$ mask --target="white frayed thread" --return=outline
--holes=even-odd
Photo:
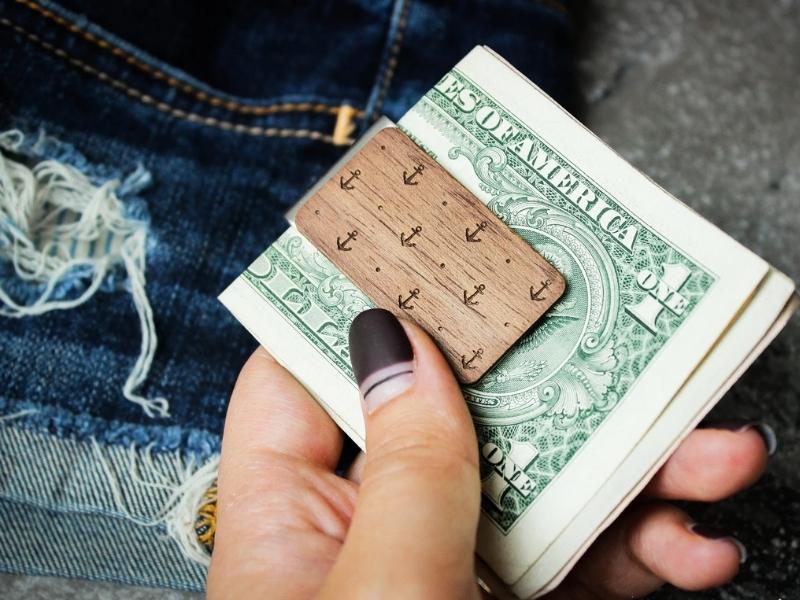
[[[38,413],[38,409],[25,409],[9,414],[0,416],[0,424],[4,424],[10,421],[16,420],[34,414]]]
[[[210,565],[210,556],[207,550],[199,541],[196,529],[196,524],[199,510],[205,501],[205,494],[217,478],[219,465],[219,456],[216,455],[199,468],[178,487],[178,497],[173,508],[165,517],[165,522],[168,535],[174,539],[182,553],[188,558],[206,566]]]
[[[164,526],[168,536],[174,540],[182,554],[191,560],[206,566],[210,565],[210,555],[198,539],[195,528],[198,512],[204,501],[204,496],[217,477],[219,465],[219,455],[214,455],[198,468],[193,459],[185,460],[177,453],[168,456],[168,476],[163,466],[157,465],[152,456],[152,446],[139,450],[131,446],[129,452],[128,476],[135,485],[164,491],[168,494],[160,509],[153,514],[145,516],[135,515],[125,494],[125,488],[109,459],[98,442],[92,437],[93,448],[110,488],[116,509],[126,518],[142,526],[149,527]]]
[[[86,176],[73,167],[54,160],[42,160],[31,168],[0,154],[0,258],[11,262],[18,278],[44,285],[38,297],[30,303],[20,305],[0,284],[0,315],[17,318],[39,315],[54,310],[71,309],[84,303],[92,297],[113,267],[120,264],[125,268],[131,293],[140,322],[141,340],[139,356],[122,389],[125,398],[141,407],[149,417],[169,417],[169,403],[164,397],[146,398],[135,391],[144,382],[154,359],[157,343],[153,314],[145,289],[146,226],[143,222],[124,216],[124,206],[115,193],[121,184],[117,179],[98,186],[93,185]],[[75,279],[89,277],[89,285],[76,297],[61,300],[55,297],[59,285]],[[18,129],[0,133],[0,148],[15,152],[23,145],[24,136]],[[141,178],[147,175],[142,166],[132,176]]]

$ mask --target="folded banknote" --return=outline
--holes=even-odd
[[[641,174],[501,58],[485,47],[477,47],[447,74],[395,125],[384,118],[365,137],[383,127],[398,126],[555,267],[567,281],[567,292],[523,338],[479,381],[462,389],[475,421],[481,455],[483,502],[478,538],[479,574],[494,591],[528,599],[555,587],[595,538],[637,494],[673,450],[777,334],[799,305],[793,282]],[[289,228],[221,294],[220,299],[242,323],[307,388],[348,435],[364,448],[364,428],[357,387],[349,361],[347,337],[350,321],[373,303],[293,227],[294,210],[289,213]]]

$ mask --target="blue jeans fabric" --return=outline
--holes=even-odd
[[[217,453],[228,398],[238,371],[256,344],[216,300],[217,294],[286,227],[282,214],[346,149],[331,142],[341,105],[356,107],[355,136],[382,113],[395,120],[475,44],[488,44],[557,99],[569,105],[569,25],[566,1],[324,0],[262,3],[244,0],[221,3],[64,0],[58,5],[42,0],[2,0],[0,10],[0,131],[19,129],[32,141],[46,135],[48,142],[20,147],[18,159],[32,163],[50,157],[77,167],[98,184],[113,177],[129,182],[117,191],[130,214],[147,223],[146,290],[154,315],[159,348],[140,392],[169,399],[169,418],[150,418],[119,391],[139,352],[140,328],[122,272],[113,272],[97,293],[81,306],[19,319],[0,318],[0,416],[15,416],[0,424],[0,563],[0,570],[89,577],[196,590],[203,588],[203,570],[179,553],[161,525],[153,526],[144,518],[168,499],[156,483],[134,491],[131,479],[148,479],[129,468],[134,459],[156,466],[162,475],[179,477],[176,460],[200,465]],[[35,285],[19,280],[8,264],[0,264],[0,281],[22,302],[36,293]],[[87,285],[79,276],[57,292],[69,298]]]

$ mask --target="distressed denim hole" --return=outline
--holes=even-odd
[[[148,223],[130,210],[123,199],[134,195],[149,185],[152,176],[140,165],[123,180],[111,179],[100,182],[91,180],[85,173],[90,167],[74,149],[42,134],[32,144],[18,129],[0,133],[0,261],[10,266],[0,278],[0,315],[12,318],[32,317],[54,310],[70,309],[89,301],[102,285],[116,289],[115,274],[124,274],[124,288],[131,294],[141,328],[140,353],[122,388],[124,398],[141,406],[148,417],[169,417],[169,402],[163,397],[147,398],[135,392],[147,376],[154,357],[157,341],[152,310],[145,289],[145,269],[148,234]]]

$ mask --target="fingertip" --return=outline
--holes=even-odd
[[[280,374],[284,370],[269,352],[259,345],[251,354],[242,366],[236,380],[231,398],[232,403],[236,404],[236,400],[242,397],[249,397],[253,394],[258,394],[260,390],[264,390],[263,386],[275,378],[276,373]]]
[[[768,462],[768,449],[761,435],[756,429],[749,427],[741,430],[703,429],[692,432],[674,453],[649,484],[646,493],[652,497],[698,501],[717,501],[728,497],[750,486],[763,474]]]
[[[361,314],[350,330],[351,359],[365,410],[367,452],[363,461],[357,460],[349,476],[360,481],[358,504],[340,565],[343,572],[358,568],[363,581],[376,572],[366,564],[393,564],[402,573],[441,573],[443,566],[456,564],[466,572],[471,571],[480,506],[480,484],[475,431],[460,389],[445,359],[430,337],[414,324],[397,319],[390,311],[372,309]],[[417,548],[410,557],[406,548]],[[392,385],[398,381],[402,384],[399,390]]]
[[[411,359],[413,372],[408,379],[408,385],[403,385],[400,393],[391,393],[389,400],[402,397],[404,404],[421,403],[425,406],[418,407],[426,412],[445,410],[450,416],[459,415],[458,423],[462,421],[472,423],[458,382],[442,352],[428,333],[418,325],[408,320],[392,317],[402,328],[411,347]],[[388,338],[394,336],[380,335],[380,345],[393,344]],[[385,352],[384,347],[372,347],[373,355]],[[379,404],[381,408],[390,403],[384,398]],[[374,309],[361,314],[374,313],[379,309]],[[387,310],[379,312],[391,315]],[[440,425],[447,425],[447,422],[440,422]]]
[[[262,347],[258,347],[243,365],[236,382],[228,406],[223,437],[223,447],[228,448],[227,455],[237,457],[241,460],[254,460],[266,453],[275,452],[294,455],[332,469],[338,460],[342,443],[342,432],[302,385]]]
[[[760,435],[767,449],[767,455],[770,457],[776,453],[778,449],[778,441],[776,432],[768,423],[759,422],[753,425],[753,429]]]
[[[743,489],[756,481],[764,472],[768,462],[769,448],[766,444],[762,435],[754,427],[747,430],[727,435],[728,441],[723,452],[723,458],[731,474],[737,474],[736,491]]]
[[[630,528],[628,540],[632,554],[661,579],[679,588],[694,591],[715,587],[728,582],[735,577],[746,554],[740,552],[741,544],[733,538],[710,528],[693,523],[684,512],[670,505],[664,504],[643,512],[638,521]]]
[[[769,424],[759,420],[754,420],[738,418],[731,419],[706,419],[698,425],[698,430],[709,430],[726,431],[739,433],[752,430],[758,434],[766,448],[768,456],[774,455],[778,449],[778,440],[776,432]]]
[[[745,546],[737,539],[709,526],[695,523],[689,523],[685,526],[691,537],[685,546],[685,560],[687,564],[685,572],[676,573],[675,581],[671,582],[686,590],[697,591],[717,587],[733,580],[738,573],[740,566],[747,560],[747,552]]]

